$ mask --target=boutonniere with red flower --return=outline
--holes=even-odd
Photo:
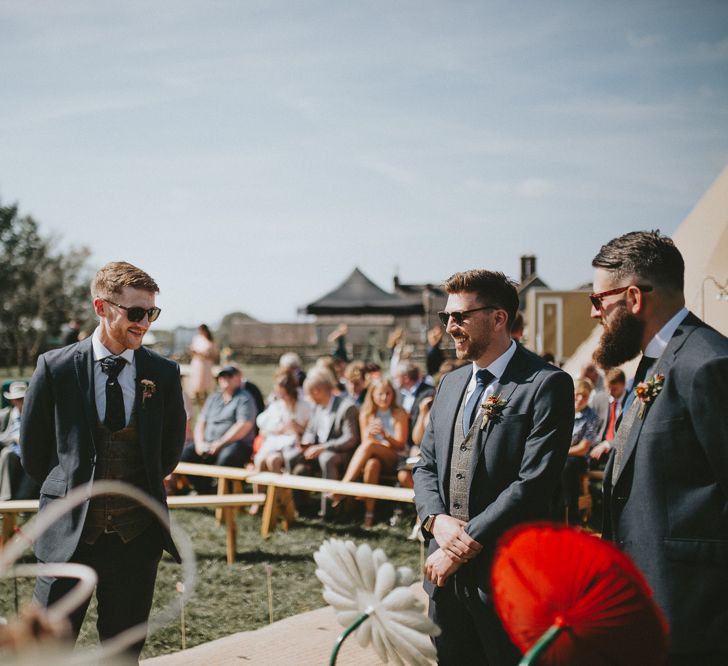
[[[656,374],[649,379],[638,384],[635,389],[635,394],[641,403],[638,413],[639,418],[643,418],[648,405],[654,401],[661,391],[663,387],[665,376],[662,374]]]
[[[142,391],[142,407],[146,400],[154,396],[156,389],[156,385],[154,381],[147,379],[141,379],[140,384]]]
[[[499,394],[492,394],[482,403],[481,408],[482,419],[481,421],[480,430],[484,430],[488,423],[491,421],[497,422],[499,420],[503,410],[509,401],[505,399],[501,399]]]

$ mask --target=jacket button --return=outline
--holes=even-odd
[[[461,444],[460,446],[460,450],[464,452],[465,451],[467,451],[467,446],[465,444]]]
[[[460,503],[456,502],[453,505],[455,509],[457,509],[461,508],[461,507]]]
[[[461,473],[457,473],[456,476],[457,479],[463,479],[464,477],[465,476]]]

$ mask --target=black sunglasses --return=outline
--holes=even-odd
[[[461,326],[470,313],[486,310],[494,310],[501,309],[497,306],[491,305],[481,307],[467,310],[449,312],[445,311],[439,311],[437,314],[443,326],[447,326],[451,317],[457,326]]]
[[[641,291],[647,292],[652,291],[653,287],[649,285],[626,285],[628,286],[613,289],[597,293],[591,293],[589,296],[590,301],[596,310],[600,310],[602,306],[601,301],[605,297],[622,293],[628,290],[632,286],[636,286]]]
[[[131,322],[136,323],[142,321],[146,315],[150,323],[154,322],[159,316],[162,310],[158,307],[154,307],[147,309],[139,306],[127,307],[104,298],[103,300],[108,303],[126,311],[127,319]]]

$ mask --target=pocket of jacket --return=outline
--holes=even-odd
[[[55,497],[62,497],[66,495],[66,491],[67,483],[65,479],[60,479],[52,477],[47,477],[41,487],[40,494]]]
[[[663,540],[666,556],[669,560],[690,563],[701,563],[727,566],[728,562],[728,541],[721,540],[666,538]]]

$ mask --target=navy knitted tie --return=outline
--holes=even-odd
[[[481,369],[476,372],[476,386],[465,407],[463,414],[463,431],[466,435],[471,427],[480,406],[485,388],[494,380],[494,376],[488,369]]]
[[[106,390],[106,411],[104,419],[104,424],[110,431],[117,431],[123,429],[126,424],[126,419],[123,396],[122,390],[118,380],[118,375],[125,366],[127,362],[124,358],[116,356],[110,356],[100,360],[101,370],[107,375]]]

